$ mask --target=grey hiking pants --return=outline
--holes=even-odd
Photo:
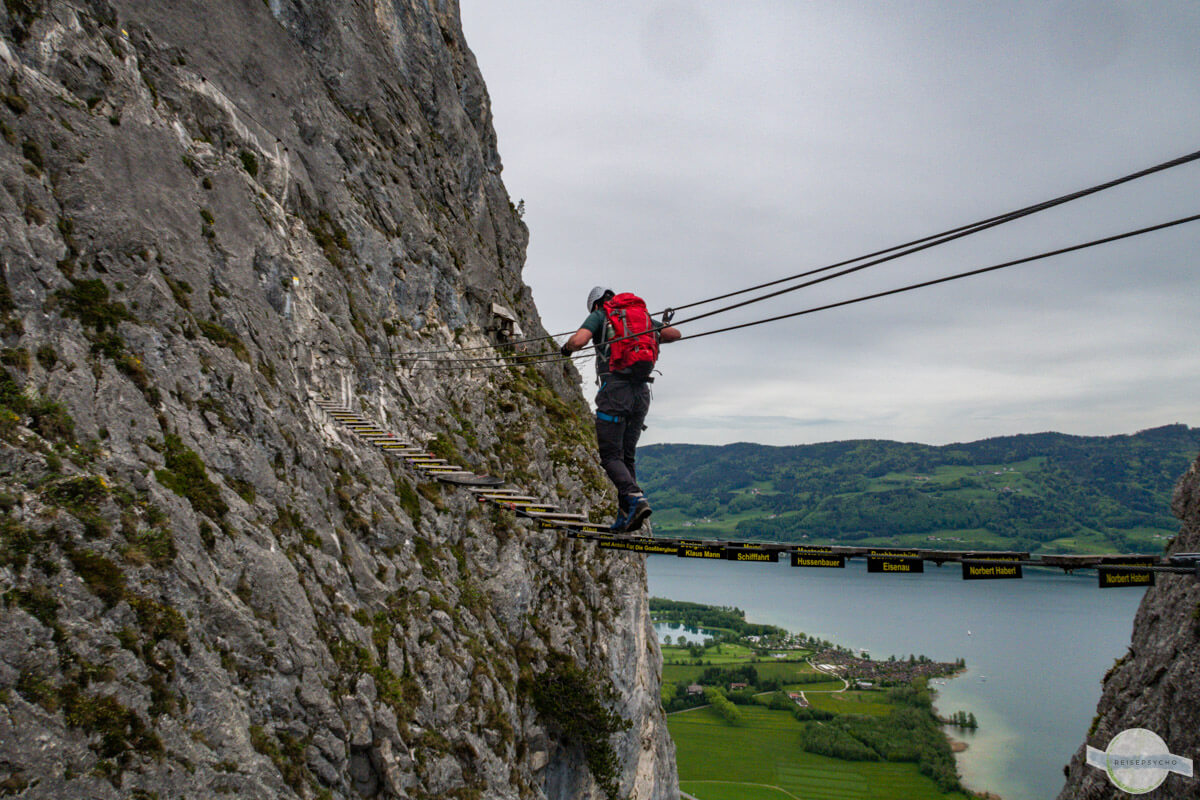
[[[616,488],[621,508],[625,508],[625,497],[642,493],[636,481],[635,459],[637,445],[650,404],[651,396],[648,382],[609,377],[602,385],[596,397],[596,432],[601,465]]]

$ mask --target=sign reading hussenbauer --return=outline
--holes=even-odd
[[[799,551],[792,551],[791,556],[791,567],[822,568],[845,568],[845,557],[839,554]]]

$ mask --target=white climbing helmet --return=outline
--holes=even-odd
[[[612,290],[603,286],[594,286],[588,295],[587,302],[587,310],[591,312],[596,302],[602,298],[605,294],[613,292]]]

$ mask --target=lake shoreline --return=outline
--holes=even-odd
[[[969,743],[957,738],[945,729],[953,726],[942,724],[942,731],[949,743],[955,757],[956,767],[960,775],[960,782],[968,794],[980,800],[1004,800],[1000,795],[990,791],[971,787],[961,775],[961,762],[960,755],[968,751],[971,747]],[[933,708],[934,712],[939,718],[943,718],[942,710],[937,705],[937,698],[940,694],[935,691],[935,698]],[[950,678],[960,677],[966,674],[965,669]]]
[[[841,672],[852,668],[855,663],[872,664],[871,660],[849,655],[849,651],[839,652],[839,645],[832,641],[824,641],[825,649],[821,652],[815,652],[805,660],[816,669],[842,680],[845,689],[850,688],[850,683]],[[655,633],[661,647],[665,637],[670,637],[681,628],[689,634],[699,633],[703,629],[689,626],[677,619],[665,614],[659,614],[652,620]],[[958,755],[969,748],[968,743],[954,737],[946,730],[950,727],[935,703],[930,706],[930,711],[954,756],[956,773],[960,765]],[[968,671],[966,665],[961,663],[952,671],[942,672],[933,679],[944,681],[963,675]],[[930,676],[914,675],[909,678],[908,686],[914,686],[923,679],[935,702],[938,695],[937,689],[929,684]],[[960,780],[960,784],[965,792],[982,800],[1001,800],[1000,796],[971,789]],[[826,660],[842,662],[838,665],[817,665],[811,660],[819,655],[826,655]],[[667,712],[668,716],[707,707],[707,705]],[[887,694],[883,685],[869,691],[881,694]],[[771,663],[768,659],[752,659],[748,663]],[[746,616],[745,622],[754,625],[762,625]],[[796,631],[787,631],[789,638],[801,635]],[[932,663],[936,667],[948,668],[953,665]],[[674,598],[662,598],[678,602]],[[665,629],[673,632],[664,634]],[[717,633],[710,629],[708,633]],[[667,664],[664,657],[662,664]],[[900,665],[906,664],[901,660]]]
[[[933,569],[915,576],[873,576],[860,564],[847,564],[846,569],[803,570],[784,565],[744,564],[658,557],[647,561],[648,585],[651,595],[740,608],[752,619],[869,651],[874,660],[894,654],[905,659],[915,650],[943,662],[963,657],[969,670],[957,680],[937,684],[939,706],[951,713],[959,709],[974,713],[981,727],[962,736],[971,746],[955,758],[966,786],[987,787],[1007,800],[1044,800],[1062,789],[1062,765],[1068,762],[1084,738],[1099,699],[1101,677],[1126,650],[1142,591],[1098,590],[1094,576],[1066,575],[1043,570],[1029,570],[1021,581],[963,581],[957,571]],[[1054,668],[1029,672],[1029,663],[1049,659]],[[1079,625],[1084,618],[1095,624]]]

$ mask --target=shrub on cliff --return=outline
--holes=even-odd
[[[530,696],[541,720],[567,744],[581,747],[593,777],[610,800],[617,800],[617,775],[619,764],[610,740],[613,735],[630,727],[630,723],[608,707],[617,697],[611,683],[601,682],[583,671],[569,656],[551,652],[545,671],[535,677],[529,676],[522,679],[520,688]]]

